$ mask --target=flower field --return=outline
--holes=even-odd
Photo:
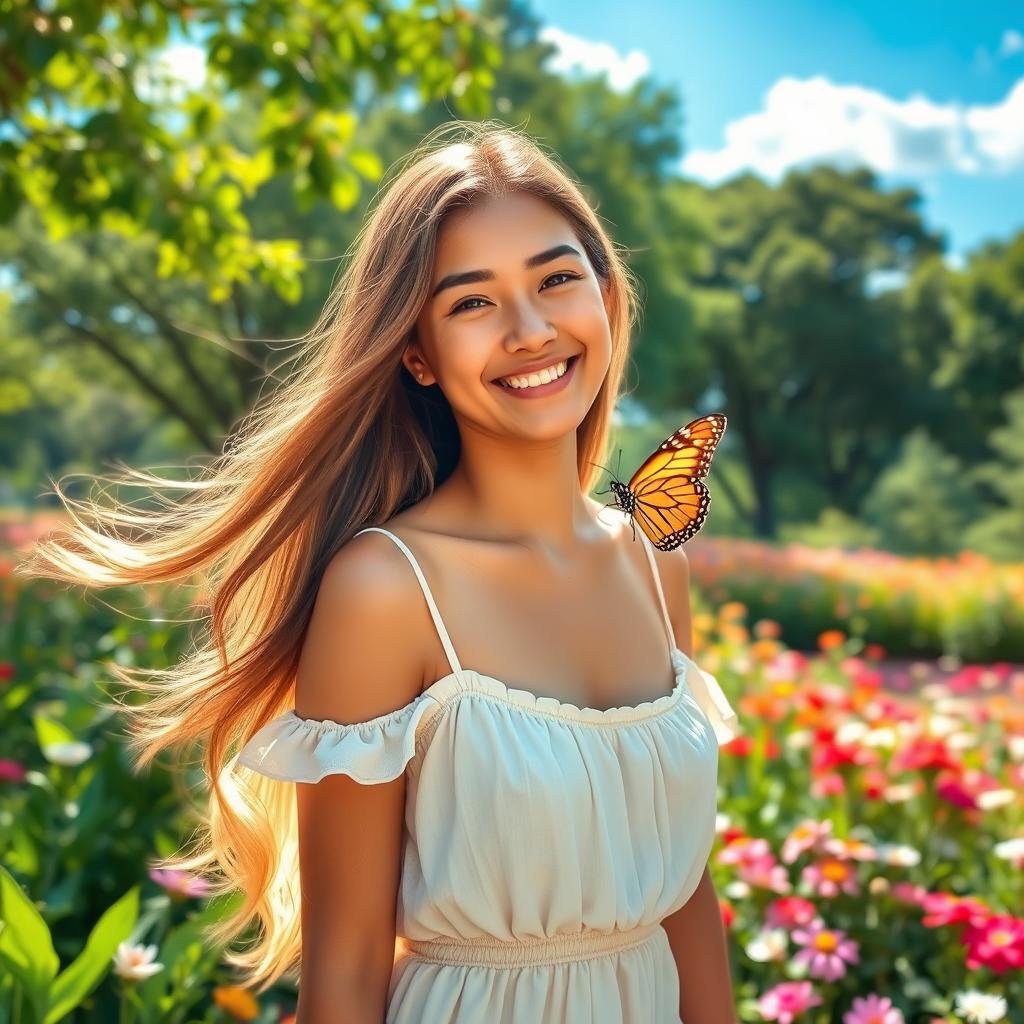
[[[821,635],[819,653],[809,657],[782,648],[772,620],[758,620],[748,637],[744,605],[729,601],[715,615],[699,614],[698,661],[718,676],[735,702],[746,732],[721,750],[719,838],[711,863],[731,944],[741,1019],[854,1024],[948,1021],[1024,1021],[1024,919],[1020,915],[1024,858],[1024,674],[1011,675],[1005,692],[969,691],[966,685],[931,685],[912,697],[886,693],[873,660],[850,652],[856,645],[834,630]]]
[[[693,556],[695,660],[717,676],[740,715],[745,733],[721,750],[718,839],[710,861],[730,942],[738,1011],[742,1021],[872,1024],[955,1021],[1024,1023],[1024,921],[1021,917],[1024,855],[1024,674],[1004,672],[998,691],[980,685],[978,667],[966,663],[949,681],[910,694],[887,691],[878,665],[886,652],[873,635],[830,619],[809,645],[792,643],[786,621],[754,611],[727,588],[736,574]],[[76,595],[48,583],[15,578],[10,557],[0,565],[4,595],[0,673],[0,850],[0,1024],[167,1022],[282,1021],[294,1012],[294,988],[284,983],[259,995],[237,988],[219,950],[202,942],[202,926],[228,908],[207,896],[206,880],[155,869],[153,862],[188,841],[204,780],[193,759],[134,775],[124,751],[121,722],[103,705],[112,685],[104,661],[163,667],[183,653],[195,614],[178,591]],[[972,603],[942,575],[942,584],[914,581],[906,606],[923,608],[929,589],[957,591],[952,603],[970,618]],[[782,607],[797,615],[799,576],[795,572],[778,583]],[[1022,613],[1008,598],[995,617],[1000,630],[1013,628]],[[825,584],[806,583],[812,602],[835,616]],[[1017,577],[1008,572],[997,584],[1012,593]],[[978,623],[957,635],[990,637]],[[974,580],[982,596],[992,580],[983,573]],[[884,620],[883,592],[874,614]]]
[[[734,600],[744,603],[752,620],[767,618],[780,623],[787,645],[799,649],[814,650],[819,634],[835,628],[865,642],[883,645],[894,656],[938,657],[944,655],[977,662],[1024,661],[1024,565],[999,563],[969,552],[943,559],[907,558],[876,550],[849,551],[833,548],[814,548],[796,544],[773,546],[757,541],[703,537],[687,550],[694,582],[713,606]]]

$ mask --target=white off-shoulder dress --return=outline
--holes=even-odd
[[[719,746],[739,733],[738,719],[714,676],[700,669],[675,643],[651,544],[642,531],[676,673],[673,691],[638,705],[601,709],[581,707],[517,688],[461,665],[418,562],[404,541],[384,528],[368,527],[393,538],[416,573],[452,669],[401,709],[353,724],[301,719],[290,709],[264,726],[243,747],[236,763],[277,780],[314,783],[331,773],[344,773],[364,784],[383,783],[407,772],[401,879],[395,930],[405,941],[392,973],[385,1024],[679,1024],[679,977],[662,919],[686,904],[701,878],[715,838]]]

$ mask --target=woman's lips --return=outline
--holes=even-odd
[[[566,372],[560,377],[555,380],[530,388],[511,388],[495,382],[495,386],[503,393],[512,397],[525,399],[545,397],[559,392],[567,386],[579,360],[579,355],[571,357],[568,361]]]

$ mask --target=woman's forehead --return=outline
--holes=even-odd
[[[516,261],[520,267],[524,258],[563,242],[574,242],[574,235],[568,221],[549,203],[524,193],[515,193],[510,195],[493,197],[451,215],[440,228],[434,260],[437,270],[490,269],[498,261]]]

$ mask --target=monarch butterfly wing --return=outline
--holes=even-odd
[[[698,478],[707,474],[718,443],[724,432],[727,420],[723,414],[713,413],[695,419],[672,434],[647,458],[631,479],[628,486],[634,497],[634,516],[651,541],[662,550],[670,550],[684,543],[703,526],[710,504],[710,493]]]
[[[723,414],[715,413],[699,417],[677,430],[654,451],[634,474],[629,483],[630,490],[635,491],[641,481],[664,470],[677,474],[700,478],[706,476],[719,441],[725,431],[727,420]]]
[[[711,499],[710,492],[700,480],[679,475],[659,475],[645,480],[635,495],[634,516],[641,528],[658,549],[668,552],[686,542],[701,529],[707,517]]]

